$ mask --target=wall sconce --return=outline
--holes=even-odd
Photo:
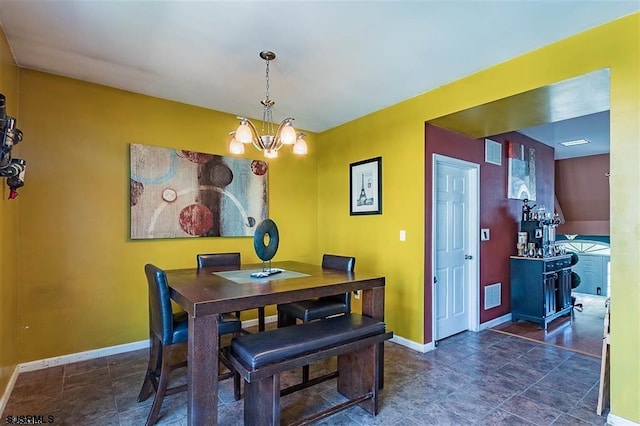
[[[0,177],[7,177],[7,184],[10,188],[9,199],[14,199],[18,194],[16,190],[24,185],[24,177],[26,166],[26,161],[21,159],[11,157],[12,148],[22,140],[23,135],[21,131],[15,127],[16,123],[15,118],[6,115],[6,99],[4,95],[0,93],[0,139],[1,143],[0,160]]]

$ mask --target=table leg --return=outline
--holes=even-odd
[[[188,345],[188,364],[187,368],[188,392],[187,420],[189,426],[212,425],[217,425],[218,399],[217,395],[218,363],[218,314],[195,317],[189,314]]]
[[[362,314],[380,321],[384,321],[384,305],[385,287],[376,287],[369,290],[362,290]],[[378,389],[382,389],[384,384],[384,347],[382,342],[378,346],[379,361],[378,368]]]

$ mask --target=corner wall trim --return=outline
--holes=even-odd
[[[18,366],[16,365],[13,370],[13,372],[2,395],[0,399],[0,413],[3,413],[10,396],[12,392],[18,377],[19,372],[18,370]]]

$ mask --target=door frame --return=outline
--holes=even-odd
[[[479,219],[480,213],[479,209],[480,191],[480,164],[438,154],[433,154],[432,165],[431,207],[432,211],[431,236],[431,270],[433,276],[428,278],[431,283],[432,319],[432,335],[433,343],[436,344],[436,305],[433,277],[435,273],[435,242],[436,216],[433,206],[435,206],[438,164],[445,164],[450,166],[464,169],[467,173],[469,188],[469,202],[467,220],[467,224],[469,231],[469,254],[474,257],[469,263],[467,274],[468,286],[467,290],[468,306],[468,329],[475,332],[479,331],[480,317],[480,300],[479,293],[480,289],[479,266],[479,240],[480,228]]]

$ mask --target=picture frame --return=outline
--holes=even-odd
[[[350,215],[373,215],[382,213],[382,157],[375,157],[350,164],[350,172],[349,176],[350,186],[349,197],[350,211]]]

